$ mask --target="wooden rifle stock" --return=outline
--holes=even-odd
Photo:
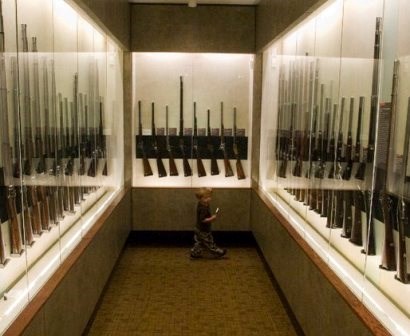
[[[141,110],[141,101],[138,101],[138,112],[139,128],[138,143],[137,145],[143,157],[142,159],[144,176],[149,176],[153,175],[153,173],[149,162],[145,151],[142,132]]]
[[[234,107],[234,114],[233,121],[234,119],[233,128],[233,150],[236,160],[236,165],[237,177],[240,181],[241,180],[246,178],[241,162],[239,154],[238,146],[236,136],[237,138],[237,134],[236,115],[236,107]]]
[[[7,205],[9,218],[10,234],[10,238],[11,254],[17,255],[21,254],[23,249],[22,246],[22,241],[20,227],[17,216],[16,205],[16,191],[13,186],[9,186],[7,194]]]
[[[171,146],[169,141],[169,137],[168,118],[168,104],[166,107],[166,148],[168,153],[169,161],[169,166],[170,176],[178,176],[179,174],[176,165],[173,155]]]
[[[185,150],[185,146],[183,136],[184,125],[183,112],[183,79],[181,75],[180,77],[180,120],[179,141],[179,145],[183,161],[183,165],[184,175],[185,177],[190,176],[192,176],[192,172]]]
[[[217,164],[217,159],[216,161],[214,146],[212,140],[211,130],[210,125],[210,111],[208,108],[207,113],[207,130],[208,144],[207,146],[210,153],[211,159],[211,175],[218,175],[219,173],[219,168]]]
[[[224,160],[225,176],[226,177],[230,177],[234,175],[227,153],[225,141],[225,136],[224,132],[225,132],[224,128],[223,117],[223,103],[222,101],[220,105],[221,107],[221,128],[220,143],[220,149],[223,153]]]
[[[194,102],[194,130],[193,147],[194,155],[196,156],[198,175],[198,177],[201,177],[206,176],[206,172],[202,161],[198,145],[198,139],[197,126],[196,107],[196,102]]]
[[[360,190],[356,190],[353,195],[354,201],[353,200],[354,206],[354,216],[352,224],[351,233],[349,241],[355,245],[359,246],[363,245],[362,234],[362,208],[364,211],[365,205],[365,199],[364,192]]]
[[[42,231],[43,224],[42,223],[40,209],[40,204],[38,201],[38,195],[37,186],[33,185],[31,186],[27,186],[27,195],[28,199],[27,202],[30,207],[31,205],[31,215],[32,231],[34,235],[41,235]]]
[[[156,135],[155,121],[154,106],[154,102],[152,102],[151,107],[151,118],[152,124],[151,122],[152,128],[152,147],[155,153],[158,172],[158,176],[161,177],[166,177],[167,173],[163,164],[159,148],[158,147]]]
[[[354,192],[355,191],[348,190],[344,191],[340,191],[343,193],[343,223],[342,228],[341,237],[346,238],[351,238],[352,226],[352,207],[353,203],[352,196]]]

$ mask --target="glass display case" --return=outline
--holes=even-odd
[[[410,279],[407,247],[409,243],[410,227],[408,211],[410,174],[408,158],[410,129],[408,67],[409,48],[408,44],[410,5],[404,0],[387,1],[379,0],[366,1],[336,0],[326,3],[285,35],[271,44],[263,53],[263,83],[261,129],[260,185],[270,199],[296,229],[373,314],[395,335],[408,335],[410,328]]]
[[[0,214],[1,218],[0,243],[0,333],[5,330],[75,247],[123,185],[123,125],[122,50],[85,16],[68,2],[61,0],[2,0],[0,4],[0,119],[1,148],[0,153]]]
[[[133,53],[133,149],[134,153],[133,168],[133,187],[194,187],[199,186],[226,187],[230,188],[250,186],[250,138],[252,101],[253,55],[243,54]]]

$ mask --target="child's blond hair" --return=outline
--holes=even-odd
[[[195,193],[195,195],[197,198],[199,200],[203,198],[211,195],[212,193],[212,188],[206,187],[200,187]]]

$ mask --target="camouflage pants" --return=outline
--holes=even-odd
[[[215,243],[211,232],[204,232],[196,231],[194,235],[194,239],[195,243],[192,249],[191,248],[191,253],[196,256],[200,256],[203,250],[206,250],[214,254],[220,253],[221,249],[217,247]]]

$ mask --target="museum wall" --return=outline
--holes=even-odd
[[[132,229],[136,231],[192,231],[195,224],[196,213],[195,215],[197,201],[194,194],[196,189],[190,188],[133,188],[132,195]],[[218,188],[213,190],[212,205],[221,209],[218,219],[213,225],[213,230],[218,231],[250,231],[250,189],[228,189]]]
[[[87,12],[90,17],[98,23],[106,28],[106,33],[115,39],[126,50],[128,50],[130,45],[130,5],[127,0],[71,0],[75,3],[86,12]]]
[[[279,0],[261,0],[256,8],[255,22],[256,24],[255,50],[260,51],[268,44],[291,26],[313,11],[321,4],[325,2],[324,0],[289,0],[285,1]]]
[[[253,53],[255,49],[255,6],[219,6],[203,5],[193,8],[183,5],[138,5],[131,5],[131,50],[141,52],[199,52],[230,53]]]

